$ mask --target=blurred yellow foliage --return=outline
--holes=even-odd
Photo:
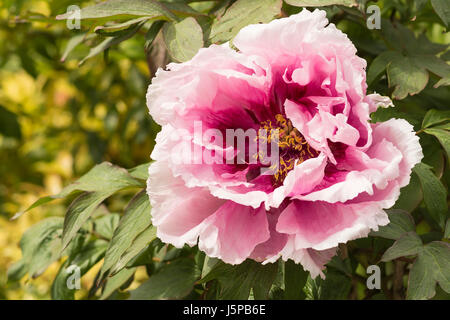
[[[107,160],[125,167],[130,167],[147,162],[158,126],[150,121],[145,105],[145,91],[150,77],[143,50],[140,56],[135,54],[133,59],[127,57],[120,47],[111,52],[109,59],[115,61],[109,65],[99,56],[78,67],[79,56],[75,50],[75,58],[62,63],[60,59],[65,45],[74,31],[66,30],[64,22],[50,26],[45,22],[15,21],[17,16],[25,17],[31,14],[38,14],[48,17],[64,12],[71,1],[15,1],[5,0],[0,5],[0,110],[15,115],[11,120],[12,126],[17,122],[18,132],[15,127],[12,134],[0,135],[0,299],[49,299],[51,285],[61,263],[56,261],[39,278],[31,279],[27,275],[19,283],[7,283],[7,271],[9,266],[21,259],[20,240],[24,232],[35,223],[47,217],[64,215],[67,204],[62,201],[35,209],[16,220],[9,221],[14,214],[30,205],[40,197],[58,193],[63,187],[84,173],[96,163]],[[82,290],[76,293],[77,298],[85,296],[101,264],[100,262],[82,278]],[[136,281],[140,282],[148,276],[141,267],[136,274]],[[143,49],[144,37],[138,37],[134,40]],[[123,209],[123,203],[118,205],[113,200],[110,206]],[[80,47],[80,54],[85,54],[89,49]]]

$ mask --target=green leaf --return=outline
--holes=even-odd
[[[99,192],[85,192],[75,199],[70,205],[65,216],[64,223],[63,233],[62,238],[62,248],[65,249],[73,238],[99,205],[110,195],[109,193]]]
[[[428,54],[418,54],[416,55],[412,55],[415,60],[417,64],[422,66],[431,72],[443,78],[442,80],[445,81],[447,80],[444,80],[450,78],[450,65],[446,62],[439,58],[434,55]],[[444,83],[434,85],[437,87],[443,85],[448,85]]]
[[[157,238],[155,238],[142,249],[131,258],[131,254],[134,254],[132,246],[122,255],[117,264],[112,268],[110,273],[114,274],[119,270],[124,267],[128,268],[149,265],[155,263],[155,265],[151,265],[150,268],[156,266],[162,262],[164,257],[161,258],[157,257],[157,244],[163,243]],[[134,240],[139,241],[137,240],[142,237],[139,236]],[[149,231],[147,230],[140,234],[142,234]]]
[[[423,195],[420,183],[418,176],[412,172],[411,177],[409,184],[404,187],[400,191],[400,196],[393,208],[398,209],[404,210],[408,212],[411,212],[419,206],[423,199]]]
[[[422,128],[427,128],[448,121],[450,121],[450,112],[449,110],[441,111],[443,110],[430,109],[425,115],[422,124]]]
[[[130,38],[139,31],[139,29],[144,25],[145,21],[133,25],[125,30],[118,31],[117,36],[109,37],[96,46],[91,48],[87,56],[82,59],[79,63],[79,65],[83,64],[87,60],[103,52],[108,49],[112,46],[120,43]]]
[[[135,300],[173,299],[179,299],[184,297],[191,292],[195,283],[200,275],[200,271],[195,264],[194,260],[190,259],[177,259],[164,266],[155,274],[150,276],[150,278],[139,287],[137,289],[130,291],[130,299]]]
[[[425,133],[435,136],[438,140],[447,154],[447,159],[450,166],[450,131],[448,130],[437,128],[429,128],[424,130]]]
[[[432,6],[437,14],[441,19],[447,28],[449,28],[448,27],[450,23],[450,4],[448,0],[431,0],[431,2]]]
[[[73,37],[68,41],[60,61],[63,62],[67,59],[68,56],[74,49],[76,47],[80,44],[86,40],[91,39],[95,37],[96,36],[92,34],[88,34],[82,33],[84,34],[79,34]]]
[[[82,190],[86,191],[72,202],[67,211],[64,221],[64,226],[62,240],[63,249],[67,246],[74,236],[95,210],[103,201],[117,191],[132,187],[139,187],[143,184],[134,178],[124,169],[113,166],[108,163],[103,163],[93,168],[76,182],[63,189],[63,190],[58,196],[63,196],[71,193],[76,190]]]
[[[150,205],[148,197],[144,189],[132,199],[125,210],[125,214],[121,219],[118,226],[115,231],[112,239],[109,244],[104,263],[101,269],[101,278],[108,271],[115,266],[121,257],[132,244],[134,239],[142,232],[150,226],[151,222]]]
[[[74,290],[70,290],[67,285],[67,279],[69,275],[67,270],[68,266],[67,260],[66,262],[62,264],[52,284],[51,289],[51,298],[54,300],[74,300]]]
[[[386,19],[382,19],[381,32],[389,50],[396,53],[382,53],[383,56],[377,61],[369,75],[369,80],[373,81],[383,69],[382,62],[388,62],[387,69],[389,87],[394,88],[392,95],[394,99],[404,99],[408,95],[415,95],[425,88],[429,79],[429,71],[443,78],[435,86],[448,84],[446,79],[450,78],[450,66],[436,55],[447,49],[449,45],[443,45],[430,42],[426,36],[420,35],[417,39],[413,32],[405,26],[399,23],[393,23]]]
[[[419,125],[423,119],[422,115],[414,114],[400,111],[396,108],[395,107],[391,107],[389,108],[379,108],[374,112],[370,115],[372,123],[383,122],[388,120],[392,118],[398,118],[407,120],[408,122],[414,126]]]
[[[12,220],[14,220],[18,218],[26,212],[44,204],[45,204],[54,200],[57,199],[55,196],[48,196],[40,198],[31,205],[26,209],[22,211],[16,213],[11,219]]]
[[[163,32],[164,40],[170,55],[173,59],[179,62],[184,62],[189,60],[197,53],[199,49],[203,47],[203,33],[201,27],[194,18],[188,17],[181,21],[169,23],[164,25]]]
[[[23,259],[21,259],[13,264],[8,268],[7,275],[7,283],[9,283],[18,281],[24,277],[28,271],[28,267]]]
[[[306,7],[318,7],[322,6],[339,5],[347,6],[348,7],[357,6],[357,1],[355,0],[283,0],[288,4],[293,6]]]
[[[150,0],[110,0],[82,8],[80,14],[80,19],[85,20],[89,19],[96,20],[108,20],[129,19],[137,17],[146,16],[150,18],[157,19],[175,20],[176,18],[173,14],[160,3],[158,1]],[[63,20],[71,18],[71,13],[57,15],[56,20]]]
[[[419,254],[411,269],[408,282],[407,299],[413,300],[420,299],[431,299],[435,294],[436,281],[445,292],[450,293],[450,247],[448,243],[436,241],[425,245],[423,249]]]
[[[156,237],[156,227],[150,226],[138,235],[134,240],[131,245],[123,254],[111,270],[112,275],[113,274],[124,268],[127,264],[141,253]]]
[[[400,55],[398,52],[394,51],[384,51],[373,60],[368,70],[367,75],[367,85],[371,85],[379,75],[385,71],[387,66],[395,59]]]
[[[226,264],[221,261],[214,265],[212,269],[205,277],[201,279],[200,283],[204,283],[216,279],[220,282],[220,290],[218,295],[220,299],[233,299],[244,300],[248,299],[252,287],[256,299],[267,299],[270,288],[276,277],[278,269],[278,264],[275,263],[263,265],[252,260],[247,260],[238,265],[232,265]]]
[[[145,51],[149,53],[150,48],[153,43],[159,32],[166,22],[164,21],[154,21],[151,26],[147,32],[145,38]],[[147,170],[148,168],[148,164],[143,164],[143,165],[136,167],[147,166]]]
[[[75,256],[80,252],[87,241],[90,234],[82,232],[79,232],[65,249],[61,252],[61,256],[67,256],[69,262],[74,259]],[[89,231],[91,230],[87,230],[85,231]]]
[[[428,82],[429,76],[425,68],[417,64],[415,60],[408,57],[396,56],[388,66],[387,69],[389,83],[389,87],[393,87],[394,91],[391,96],[395,99],[404,99],[408,94],[413,95],[418,93],[423,90]]]
[[[109,239],[111,239],[115,230],[119,224],[120,216],[119,214],[108,214],[94,220],[94,231],[99,235],[104,238]]]
[[[212,269],[220,260],[216,258],[212,258],[208,256],[205,256],[205,258],[202,270],[201,277],[202,278],[204,278]]]
[[[412,169],[418,176],[422,186],[422,190],[424,197],[424,201],[426,205],[431,218],[443,229],[447,214],[448,210],[447,201],[447,191],[442,183],[434,174],[429,166],[423,163],[419,163]]]
[[[319,277],[314,278],[308,277],[308,279],[305,287],[306,297],[309,300],[343,300],[347,299],[351,289],[352,285],[350,277],[345,274],[329,268],[326,272],[326,276],[324,280]]]
[[[75,289],[69,289],[67,282],[68,279],[72,274],[66,271],[72,265],[78,266],[80,269],[80,275],[82,276],[87,272],[98,262],[103,258],[108,244],[108,242],[103,240],[93,240],[88,243],[75,257],[70,263],[69,265],[67,260],[60,268],[55,278],[51,288],[51,298],[57,300],[73,300]]]
[[[110,277],[108,277],[100,298],[102,300],[107,299],[114,291],[118,289],[131,278],[134,274],[136,270],[136,268],[128,268],[122,270],[116,274]]]
[[[386,210],[390,221],[388,225],[384,226],[380,226],[378,231],[372,231],[369,236],[375,236],[382,237],[388,239],[398,240],[404,234],[415,230],[415,225],[413,217],[407,212],[403,210],[393,209],[390,210]]]
[[[23,262],[30,276],[34,278],[40,275],[49,265],[60,257],[61,249],[61,240],[60,236],[63,225],[63,219],[59,217],[52,217],[43,220],[34,225],[24,233],[20,241],[20,245],[23,257]]]
[[[285,273],[284,277],[285,285],[285,294],[284,298],[290,300],[304,300],[306,296],[303,290],[307,280],[309,273],[303,269],[302,264],[296,264],[291,260],[285,261]]]
[[[326,279],[324,280],[318,277],[316,280],[319,282],[319,298],[322,300],[343,300],[347,299],[351,289],[351,278],[341,272],[337,272],[333,270],[329,270],[326,274]]]
[[[450,218],[448,219],[447,220],[445,229],[444,238],[449,239],[450,239]]]
[[[441,79],[434,85],[434,88],[438,88],[442,86],[450,86],[450,77],[446,77]]]
[[[274,262],[276,263],[267,264],[266,267],[262,268],[255,278],[252,287],[254,298],[256,300],[267,300],[269,297],[269,293],[273,283],[277,275],[278,271],[278,263]]]
[[[97,26],[93,31],[101,35],[109,37],[114,37],[123,35],[125,31],[130,30],[138,24],[145,21],[149,20],[149,17],[140,17],[138,18],[129,20],[125,22],[103,26]]]
[[[228,41],[236,35],[241,28],[250,24],[262,23],[266,23],[272,20],[276,16],[280,14],[282,2],[281,0],[238,0],[229,7],[223,16],[213,22],[210,35],[210,41],[213,43],[219,43]]]
[[[188,5],[184,0],[178,1],[180,0],[164,0],[166,1],[161,1],[164,5],[167,8],[173,13],[180,17],[185,17],[192,16],[197,17],[204,16],[204,14],[194,9],[194,5]],[[190,1],[188,0],[188,2],[198,2],[196,1]]]
[[[346,275],[351,276],[353,272],[353,267],[352,267],[350,258],[346,258],[344,259],[339,256],[339,255],[335,255],[327,264],[327,268],[330,267],[339,271]],[[376,250],[376,244],[374,241],[374,250]]]
[[[386,250],[381,259],[384,262],[393,260],[397,258],[411,255],[415,255],[419,253],[423,246],[422,241],[418,235],[414,232],[408,232],[399,238],[391,247]]]
[[[17,118],[17,115],[0,105],[0,134],[8,137],[12,137],[20,139],[22,135],[21,130],[21,128]]]
[[[101,194],[107,194],[111,195],[115,192],[129,188],[141,187],[145,187],[145,183],[134,178],[124,169],[113,165],[108,162],[104,162],[98,165],[97,165],[75,182],[65,187],[59,194],[51,196],[47,196],[39,199],[25,210],[16,214],[12,219],[16,219],[26,212],[36,207],[47,203],[56,199],[61,199],[73,194],[78,193],[83,191],[88,192],[93,192],[100,191]]]

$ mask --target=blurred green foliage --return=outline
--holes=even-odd
[[[105,61],[101,55],[79,67],[77,59],[85,55],[89,49],[85,47],[73,52],[71,61],[60,62],[67,41],[78,31],[68,30],[63,22],[49,24],[45,22],[25,20],[21,18],[36,14],[52,17],[65,11],[72,1],[31,1],[4,1],[0,8],[0,177],[0,298],[49,298],[49,289],[52,276],[21,284],[6,285],[6,272],[9,265],[20,258],[20,251],[17,245],[22,233],[32,224],[44,217],[64,214],[64,204],[35,210],[31,215],[16,221],[8,221],[11,216],[36,200],[39,196],[57,193],[65,185],[91,168],[94,164],[107,160],[124,167],[131,167],[148,161],[159,127],[150,119],[145,103],[145,92],[150,80],[150,75],[144,50],[145,36],[139,34],[115,49]],[[116,207],[122,207],[119,200]]]

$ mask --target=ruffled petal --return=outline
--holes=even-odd
[[[345,173],[345,177],[340,181],[320,186],[309,194],[300,196],[295,196],[296,199],[312,201],[324,201],[332,203],[343,202],[356,198],[360,194],[366,193],[370,195],[374,195],[374,188],[383,189],[387,187],[390,181],[394,181],[401,176],[400,167],[404,157],[401,151],[391,142],[385,139],[380,139],[365,153],[356,148],[347,148],[345,155],[345,160],[340,164],[339,168]]]
[[[269,80],[266,69],[267,65],[264,60],[239,54],[230,48],[228,44],[219,46],[213,45],[208,48],[202,48],[190,61],[183,63],[170,63],[167,67],[167,71],[159,68],[147,92],[147,104],[151,115],[155,121],[162,125],[170,123],[176,127],[193,126],[192,121],[186,121],[186,117],[189,117],[189,112],[193,112],[198,116],[202,114],[198,109],[204,109],[205,113],[213,107],[231,109],[239,107],[242,112],[242,106],[255,107],[266,99],[265,93]],[[265,110],[255,110],[256,114]]]
[[[288,18],[274,20],[267,24],[255,24],[243,27],[233,40],[233,44],[242,52],[248,55],[255,55],[262,56],[272,63],[290,55],[295,56],[304,56],[312,43],[318,48],[320,39],[324,45],[331,44],[338,46],[343,46],[349,51],[348,54],[356,54],[356,49],[348,38],[332,24],[327,26],[328,22],[325,11],[317,9],[311,12],[304,8],[299,14],[292,15]]]
[[[250,207],[237,204],[228,200],[225,204],[204,222],[204,226],[201,231],[199,241],[199,248],[209,256],[219,258],[225,262],[231,264],[239,264],[249,257],[257,245],[266,241],[270,238],[270,234],[266,211],[263,206],[255,210]]]
[[[380,141],[384,139],[391,142],[402,154],[403,156],[402,160],[399,165],[399,170],[400,170],[398,182],[400,187],[404,187],[409,183],[411,172],[413,167],[422,160],[423,154],[421,146],[419,142],[419,138],[415,133],[413,126],[403,119],[391,119],[382,123],[378,123],[374,125],[373,137],[374,141]]]
[[[386,225],[389,221],[387,215],[377,204],[369,203],[347,204],[337,203],[333,204],[317,201],[313,202],[305,201],[293,201],[280,215],[276,228],[277,232],[289,234],[295,238],[295,249],[304,249],[311,248],[317,250],[323,250],[335,247],[340,243],[344,243],[350,240],[367,236],[371,229],[378,230],[378,225]]]
[[[250,258],[260,262],[267,260],[275,256],[278,256],[280,251],[285,247],[288,238],[287,234],[280,233],[276,231],[276,224],[278,220],[279,215],[282,210],[281,208],[272,209],[267,212],[267,217],[269,225],[270,238],[266,241],[257,245],[251,254]]]
[[[274,190],[268,201],[269,206],[277,208],[286,198],[300,195],[308,193],[316,187],[322,180],[325,174],[324,170],[327,163],[325,155],[321,153],[318,157],[309,159],[295,166],[287,175],[282,185]]]
[[[336,248],[332,248],[325,250],[303,249],[296,249],[295,244],[295,236],[290,235],[287,240],[285,245],[281,251],[276,255],[270,258],[263,262],[263,264],[269,263],[273,263],[281,257],[285,261],[290,259],[297,263],[302,265],[305,270],[310,272],[310,276],[314,279],[319,275],[325,280],[325,276],[323,272],[325,268],[325,264],[336,254]]]
[[[170,170],[165,162],[158,161],[151,164],[149,168],[149,176],[147,184],[147,190],[152,208],[152,224],[157,227],[157,236],[164,242],[169,243],[177,247],[181,247],[186,243],[191,246],[195,245],[199,234],[202,228],[202,222],[214,213],[223,205],[225,201],[214,197],[209,193],[207,189],[199,188],[187,188],[182,179],[173,177]]]

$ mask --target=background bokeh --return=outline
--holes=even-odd
[[[57,193],[64,186],[87,171],[96,163],[107,161],[129,168],[148,161],[155,135],[159,128],[149,117],[145,103],[145,92],[151,75],[145,58],[143,36],[138,35],[125,42],[110,52],[106,61],[101,55],[78,67],[79,58],[84,56],[89,49],[85,47],[75,51],[69,61],[60,61],[66,43],[76,30],[72,31],[67,29],[64,22],[50,24],[43,22],[22,21],[16,16],[25,17],[38,14],[54,16],[63,12],[74,1],[2,1],[0,5],[0,299],[34,299],[49,298],[49,288],[58,269],[57,265],[52,266],[38,279],[24,279],[18,283],[7,284],[6,272],[9,265],[20,259],[21,253],[18,244],[23,232],[30,226],[48,216],[63,215],[67,203],[62,202],[38,208],[14,221],[8,220],[18,211],[26,207],[42,196]],[[95,269],[82,279],[88,283],[95,274]],[[123,203],[108,203],[109,207],[123,208]]]

